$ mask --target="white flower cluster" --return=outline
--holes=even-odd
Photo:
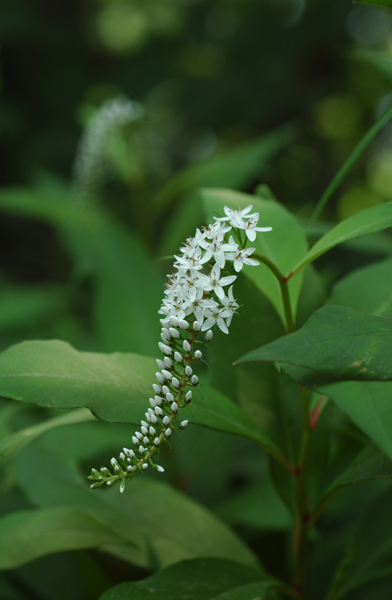
[[[73,192],[79,201],[89,202],[95,201],[107,169],[107,147],[110,139],[127,125],[140,118],[143,113],[143,108],[140,104],[125,97],[119,96],[105,101],[90,120],[78,146],[73,169]]]
[[[234,297],[232,284],[226,296],[224,289],[235,281],[237,275],[222,275],[232,267],[238,273],[244,264],[255,266],[260,263],[250,257],[255,248],[245,248],[248,239],[254,242],[257,232],[271,231],[271,227],[258,227],[259,213],[249,214],[253,206],[241,210],[224,209],[226,217],[216,218],[216,222],[201,231],[197,229],[194,237],[187,239],[174,264],[176,272],[169,276],[164,298],[159,312],[162,316],[161,340],[158,345],[164,357],[156,360],[159,370],[156,374],[157,383],[153,383],[154,396],[149,399],[150,406],[145,414],[146,421],[141,421],[141,427],[132,438],[134,449],[124,448],[117,459],[111,458],[112,473],[105,467],[98,471],[93,469],[89,479],[93,481],[91,487],[97,487],[105,483],[109,485],[121,478],[120,492],[124,490],[125,484],[138,469],[145,470],[150,465],[162,473],[164,468],[153,463],[151,457],[159,448],[161,443],[170,437],[174,429],[183,429],[188,424],[187,420],[179,421],[178,412],[192,400],[192,388],[198,384],[198,377],[193,372],[191,363],[202,358],[202,352],[194,346],[208,343],[213,337],[212,327],[216,324],[226,334],[233,316],[239,306]]]

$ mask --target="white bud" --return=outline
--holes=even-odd
[[[171,436],[172,432],[170,428],[166,429],[165,433],[165,437],[168,438]]]
[[[153,389],[157,395],[158,394],[161,392],[161,387],[157,384],[153,384]]]
[[[205,335],[205,339],[206,341],[210,341],[211,340],[213,336],[213,332],[210,330],[208,330]]]
[[[160,441],[159,438],[156,437],[154,440],[154,444],[155,446],[159,446],[160,445]]]
[[[112,485],[113,481],[111,480],[110,480],[105,483],[109,486]]]
[[[164,375],[162,373],[158,372],[155,373],[157,379],[160,384],[164,384],[165,380]]]
[[[196,350],[194,354],[194,358],[198,360],[202,358],[202,352],[200,350]]]
[[[155,399],[151,398],[150,397],[149,401],[152,408],[154,408],[156,406],[156,402]]]
[[[149,439],[146,435],[143,439],[143,443],[147,446],[149,445]]]
[[[197,385],[199,380],[197,376],[195,375],[193,375],[191,379],[191,383],[195,386]]]
[[[173,412],[177,412],[178,410],[178,406],[176,402],[173,402],[171,405],[171,409]]]
[[[186,402],[189,403],[191,401],[192,397],[192,391],[190,390],[186,393],[185,398]]]
[[[129,465],[127,468],[127,470],[129,473],[133,471],[134,469],[133,465]]]
[[[163,412],[161,408],[157,406],[156,408],[155,406],[155,414],[158,416],[162,416],[163,414]]]
[[[167,426],[170,422],[170,418],[167,416],[165,416],[162,421],[165,426]]]
[[[161,473],[165,472],[164,471],[164,468],[162,466],[158,465],[157,464],[156,469],[157,471]]]
[[[141,468],[144,470],[148,468],[148,463],[143,463]]]
[[[160,360],[161,359],[156,359],[157,364],[159,369],[163,369],[165,366],[165,365],[164,361]]]
[[[142,431],[143,435],[147,435],[148,434],[148,430],[147,428],[142,426],[141,429],[141,433]]]
[[[173,376],[171,384],[172,382],[173,387],[178,388],[180,384],[179,380],[175,377],[174,378]]]
[[[170,334],[173,338],[179,338],[180,336],[180,334],[178,330],[172,327],[168,329]]]
[[[123,479],[119,489],[120,493],[123,493],[125,489],[125,480]]]
[[[169,381],[172,377],[172,375],[168,370],[164,369],[162,370],[162,374],[165,379],[169,379]]]
[[[191,376],[193,372],[192,368],[189,365],[185,367],[185,374],[189,377]]]
[[[174,397],[172,393],[169,392],[166,396],[166,400],[169,402],[173,402],[174,401]]]
[[[166,367],[170,369],[173,365],[172,361],[169,357],[165,356],[163,361]],[[162,366],[161,368],[163,368]]]
[[[170,356],[172,353],[172,349],[167,345],[161,342],[159,342],[158,345],[159,348],[163,354]]]
[[[148,427],[148,424],[143,420],[142,419],[141,424],[143,427]]]
[[[170,390],[168,386],[165,385],[162,388],[163,395],[164,394],[166,395]]]
[[[179,323],[179,321],[177,317],[175,316],[171,316],[170,318],[170,322],[173,327],[177,327]]]
[[[158,420],[156,416],[154,415],[156,414],[150,416],[151,423],[156,424],[158,423]]]
[[[145,449],[142,444],[141,446],[140,444],[139,449],[139,453],[142,454],[145,452]]]
[[[184,340],[183,343],[183,348],[185,352],[189,352],[191,351],[191,347],[188,341],[186,340]]]
[[[146,418],[148,422],[151,422],[151,415],[149,413],[145,413]]]
[[[119,458],[123,461],[125,461],[125,456],[123,452],[122,451],[119,455]]]
[[[162,400],[161,396],[157,395],[154,398],[156,407],[158,405],[159,407],[162,403],[163,399]]]
[[[156,433],[155,429],[153,428],[155,427],[150,426],[149,429],[149,434],[152,436],[154,436]]]
[[[187,330],[189,327],[189,323],[185,320],[180,320],[179,323],[180,328],[184,330]]]
[[[117,460],[114,458],[113,457],[110,461],[110,462],[113,467],[117,466]]]
[[[132,441],[134,445],[138,445],[138,438],[137,440],[136,436],[132,436]]]
[[[139,440],[142,439],[143,436],[142,435],[140,432],[135,432],[135,435]]]
[[[184,429],[188,424],[188,420],[185,420],[181,422],[180,427],[182,429]]]
[[[183,359],[182,355],[177,351],[175,351],[174,356],[175,361],[179,363],[181,363]]]
[[[114,468],[115,473],[119,473],[119,467],[117,464]]]
[[[193,323],[193,330],[197,332],[200,331],[201,327],[199,322],[196,319]]]

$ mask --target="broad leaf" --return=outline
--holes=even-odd
[[[25,342],[12,347],[0,355],[0,395],[45,407],[67,408],[86,407],[97,417],[105,421],[139,424],[148,407],[148,400],[152,393],[152,384],[155,380],[156,363],[154,359],[134,354],[107,354],[79,352],[66,343],[59,341],[45,341],[43,342]],[[207,385],[200,385],[199,392],[195,391],[194,398],[187,413],[191,422],[229,433],[245,436],[265,445],[273,445],[252,421],[248,415],[222,394]]]
[[[293,215],[274,199],[269,191],[265,191],[266,199],[228,190],[219,190],[205,189],[200,192],[205,209],[207,222],[214,222],[213,216],[224,216],[224,206],[226,205],[233,209],[244,208],[249,204],[253,205],[253,210],[260,214],[259,226],[272,226],[274,230],[264,233],[259,233],[254,243],[249,244],[275,264],[283,274],[290,272],[298,261],[302,259],[306,252],[307,246],[303,230]],[[257,267],[244,267],[243,271],[267,297],[271,301],[284,323],[285,317],[279,284],[275,276],[265,264],[261,264]],[[288,285],[294,314],[302,285],[302,272],[299,277],[291,280]]]
[[[340,223],[320,239],[294,267],[291,272],[293,274],[297,273],[305,266],[337,245],[355,238],[385,229],[392,226],[392,202],[387,202],[376,206],[364,211],[357,213]]]
[[[46,432],[61,426],[68,425],[90,421],[94,419],[90,412],[84,409],[79,409],[66,414],[49,419],[37,425],[33,425],[6,436],[0,438],[0,464],[11,458],[14,453],[20,450],[39,436]]]
[[[392,259],[388,259],[361,268],[354,271],[345,277],[336,284],[328,301],[329,303],[347,306],[356,310],[369,313],[378,316],[392,315]]]
[[[110,544],[125,543],[124,538],[94,516],[83,510],[75,508],[49,508],[51,509],[20,511],[0,518],[0,570],[12,569],[29,562],[41,556],[55,552],[105,546]]]
[[[370,506],[364,518],[353,535],[348,547],[344,558],[337,570],[332,584],[327,596],[328,600],[339,600],[352,590],[373,580],[392,575],[392,513],[391,508],[392,494],[389,489]]]
[[[108,526],[125,540],[124,544],[113,543],[102,548],[140,566],[157,569],[182,560],[207,556],[230,559],[248,565],[257,566],[257,560],[251,551],[234,532],[201,505],[164,483],[145,477],[136,477],[122,495],[116,490],[91,490],[82,476],[58,454],[48,452],[33,445],[17,457],[15,470],[19,483],[27,497],[34,505],[45,508],[68,506],[84,509]]]
[[[307,369],[315,373],[325,375],[334,380],[388,381],[392,379],[392,365],[390,359],[392,347],[392,318],[371,316],[337,305],[327,305],[315,313],[300,330],[290,335],[283,337],[240,358],[237,362],[256,361],[273,361]]]
[[[120,600],[147,600],[151,599],[162,600],[216,600],[236,600],[256,597],[261,600],[265,598],[267,593],[277,582],[260,572],[234,562],[208,558],[181,562],[165,569],[142,581],[136,582],[122,583],[101,595],[100,600],[109,600],[113,598]]]

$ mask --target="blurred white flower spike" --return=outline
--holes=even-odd
[[[198,378],[190,364],[202,358],[200,346],[209,343],[214,335],[211,328],[217,325],[222,332],[228,334],[231,321],[239,306],[233,295],[233,283],[238,276],[229,272],[233,270],[238,273],[244,265],[257,266],[258,262],[250,257],[256,248],[246,248],[247,240],[255,241],[257,232],[270,232],[272,227],[258,227],[259,213],[249,214],[252,209],[251,205],[242,210],[234,210],[224,206],[225,217],[217,218],[215,223],[195,232],[195,236],[187,239],[180,251],[183,256],[175,256],[174,273],[169,275],[159,313],[161,317],[161,341],[157,344],[164,357],[156,360],[159,370],[156,374],[157,383],[152,384],[153,394],[149,401],[149,407],[139,430],[132,437],[133,449],[124,448],[117,459],[111,458],[112,472],[104,466],[100,471],[93,469],[89,477],[92,489],[104,484],[111,485],[117,480],[121,481],[120,492],[124,491],[125,485],[137,471],[145,470],[149,465],[160,473],[164,469],[152,461],[153,455],[159,452],[160,445],[169,438],[174,430],[185,428],[189,421],[179,418],[180,410],[187,406],[192,398],[192,388],[198,385]]]

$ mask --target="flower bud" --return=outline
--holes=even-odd
[[[201,327],[199,322],[195,320],[193,323],[193,330],[197,332],[200,331]]]
[[[174,354],[174,358],[176,362],[181,363],[183,359],[182,355],[177,351],[175,351]]]
[[[200,350],[196,350],[194,354],[194,358],[198,360],[202,358],[202,352]]]
[[[210,330],[208,330],[205,335],[205,339],[207,342],[211,340],[213,336],[213,332]]]
[[[185,374],[189,377],[191,376],[193,372],[192,368],[189,365],[185,367]]]
[[[180,320],[179,323],[180,328],[184,330],[187,330],[189,327],[189,323],[185,320]]]
[[[197,385],[199,380],[197,376],[195,375],[193,375],[191,379],[191,381],[192,385],[196,386]]]
[[[184,340],[183,343],[183,348],[185,352],[189,352],[191,351],[191,347],[188,341],[186,340]]]

